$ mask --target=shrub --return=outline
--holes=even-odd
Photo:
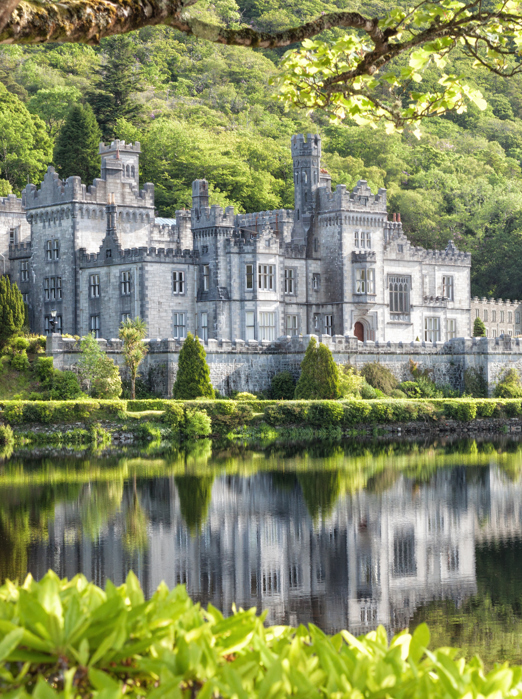
[[[288,370],[274,375],[271,382],[270,395],[273,399],[280,400],[291,400],[294,398],[295,390],[295,383],[294,378]]]
[[[248,402],[244,401],[212,401],[201,404],[187,404],[186,409],[193,407],[199,410],[204,409],[211,419],[212,423],[213,432],[226,433],[249,422],[252,418],[253,414],[253,408]]]
[[[264,413],[264,420],[269,424],[274,426],[285,425],[298,425],[306,423],[308,418],[308,411],[310,404],[306,402],[297,402],[279,403],[275,405],[266,407]]]
[[[477,407],[477,417],[491,417],[494,413],[497,406],[495,402],[490,400],[476,400],[475,403]]]
[[[335,399],[340,397],[339,382],[339,373],[331,352],[326,345],[317,343],[316,339],[312,337],[309,343],[303,360],[301,364],[301,373],[295,389],[295,398],[312,400]]]
[[[343,401],[343,425],[352,425],[363,424],[368,421],[369,416],[371,412],[371,404],[369,404],[359,400]]]
[[[367,400],[376,399],[377,397],[377,391],[369,384],[365,382],[362,386],[360,392],[363,399]]]
[[[339,367],[339,384],[341,397],[346,398],[353,396],[357,396],[361,395],[361,389],[365,382],[364,377],[353,367],[349,364],[345,364]]]
[[[241,392],[236,394],[235,400],[241,401],[245,401],[258,400],[257,396],[253,394],[246,392]]]
[[[390,397],[401,400],[405,399],[408,397],[406,393],[401,390],[397,389],[391,390]]]
[[[127,409],[132,412],[149,411],[164,411],[171,401],[164,399],[153,398],[151,399],[145,399],[127,400]]]
[[[476,337],[486,337],[486,327],[483,321],[478,317],[474,319],[473,330],[473,336]]]
[[[399,381],[391,371],[384,365],[378,362],[374,362],[372,363],[367,363],[362,367],[361,372],[369,385],[376,389],[380,390],[388,396],[392,390],[398,387]]]
[[[495,387],[494,392],[494,397],[505,398],[517,398],[522,397],[522,386],[520,381],[520,377],[517,370],[513,368],[505,371],[500,380]]]
[[[22,372],[27,370],[30,366],[28,356],[25,349],[21,351],[14,354],[11,360],[11,366],[18,371]]]
[[[14,436],[12,428],[8,425],[0,425],[0,445],[4,446],[14,443]]]
[[[139,366],[146,355],[148,351],[148,346],[143,342],[146,335],[146,324],[139,316],[134,319],[129,318],[122,323],[119,330],[119,338],[123,343],[123,356],[130,375],[131,391],[131,399],[136,399],[136,379]]]
[[[179,430],[183,426],[185,418],[184,417],[184,409],[182,404],[170,402],[165,407],[163,417],[163,422],[167,423],[173,430]]]
[[[17,352],[27,351],[30,345],[29,340],[24,337],[16,337],[10,341],[10,345],[13,350]]]
[[[340,424],[343,419],[344,412],[342,404],[334,402],[315,402],[310,404],[307,415],[307,420],[310,424],[320,426],[327,426]]]
[[[22,296],[16,283],[12,284],[8,276],[4,275],[0,277],[0,345],[4,345],[13,337],[22,330],[25,319],[25,307]]]
[[[20,401],[13,401],[3,407],[3,417],[11,424],[19,424],[23,423],[24,419],[24,404]]]
[[[459,399],[461,400],[455,400],[445,401],[443,404],[444,415],[449,418],[461,421],[469,421],[474,419],[477,415],[477,405],[475,401],[471,400]]]
[[[38,357],[35,361],[32,366],[33,371],[36,375],[39,381],[44,385],[50,385],[54,374],[53,359],[52,357]]]
[[[34,335],[29,337],[29,342],[28,353],[33,354],[44,352],[46,349],[46,341],[47,341],[45,336],[38,336]]]
[[[503,405],[504,411],[507,417],[516,417],[522,414],[522,406],[520,400],[507,400]]]
[[[89,334],[81,338],[81,356],[78,362],[78,368],[81,379],[86,382],[89,388],[89,392],[92,397],[104,399],[118,398],[121,394],[122,390],[122,383],[118,367],[114,364],[113,360],[104,352],[92,334]]]
[[[49,394],[51,400],[70,400],[75,399],[83,395],[77,375],[71,371],[63,371],[55,370],[52,380],[52,387]]]
[[[403,392],[407,397],[412,398],[421,398],[421,390],[419,386],[416,381],[404,381],[399,384],[399,390]]]
[[[464,372],[464,390],[465,394],[478,398],[487,397],[488,393],[488,385],[484,375],[483,371],[469,366]]]
[[[208,365],[206,361],[206,354],[202,344],[197,337],[195,339],[192,334],[188,333],[179,354],[177,373],[173,391],[173,395],[175,399],[190,400],[199,397],[214,398],[214,390],[210,381],[210,374]]]
[[[187,409],[185,415],[184,434],[188,439],[196,437],[204,437],[210,435],[212,432],[212,420],[204,410]]]

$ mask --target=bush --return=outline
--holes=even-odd
[[[486,327],[484,323],[481,319],[477,317],[474,321],[473,328],[473,336],[476,337],[486,337]]]
[[[210,435],[212,432],[212,420],[204,410],[187,409],[185,414],[184,435],[189,439],[196,437],[204,437]]]
[[[516,369],[512,368],[504,372],[500,380],[495,387],[494,394],[495,397],[504,398],[517,398],[522,397],[522,386],[520,381],[520,377]]]
[[[162,399],[155,398],[151,399],[145,399],[127,400],[127,410],[132,412],[151,411],[161,411],[166,410],[167,406],[173,401]]]
[[[376,399],[377,397],[377,391],[369,384],[365,382],[362,386],[360,392],[363,399],[367,400]]]
[[[287,425],[300,425],[306,423],[308,418],[308,411],[310,404],[304,401],[300,402],[296,401],[289,403],[281,403],[265,408],[264,414],[264,418],[267,423],[274,426]]]
[[[445,416],[449,418],[461,421],[469,421],[475,419],[477,415],[477,403],[472,400],[459,399],[461,400],[455,400],[445,401],[443,404],[443,411]]]
[[[188,333],[184,341],[179,355],[176,379],[173,390],[173,395],[175,399],[190,400],[200,397],[214,398],[214,391],[210,379],[210,374],[208,365],[206,361],[206,354],[202,344],[197,337],[195,339],[192,334]]]
[[[8,425],[0,425],[0,445],[4,446],[9,445],[14,443],[14,437],[12,428]]]
[[[11,366],[18,371],[22,372],[27,370],[30,366],[28,356],[25,349],[21,351],[14,354],[11,360]]]
[[[384,365],[378,362],[374,362],[372,363],[368,363],[363,366],[361,372],[368,384],[374,388],[379,390],[388,395],[390,394],[392,390],[398,387],[399,381],[391,371]]]
[[[3,417],[11,424],[22,424],[24,420],[24,404],[20,401],[13,401],[3,406]]]
[[[180,430],[184,424],[185,419],[184,414],[184,409],[182,404],[170,402],[164,406],[163,422],[167,423],[173,430]],[[134,403],[137,401],[129,401],[129,403]]]
[[[309,405],[307,416],[308,423],[314,425],[328,427],[326,426],[336,425],[342,422],[344,414],[344,412],[342,404],[334,402],[314,402]]]
[[[421,398],[421,389],[416,381],[404,381],[399,384],[399,388],[407,397],[412,398]]]
[[[29,340],[24,337],[16,337],[10,341],[10,345],[12,349],[16,352],[20,352],[27,351],[30,345]]]
[[[390,397],[401,400],[405,399],[408,397],[406,393],[401,390],[397,389],[391,390]]]
[[[235,396],[235,400],[242,401],[247,401],[258,400],[257,396],[253,394],[246,392],[240,392]]]
[[[340,397],[339,380],[339,373],[331,352],[325,344],[317,344],[316,339],[312,337],[309,343],[303,360],[301,364],[301,374],[296,385],[295,394],[296,399],[314,400],[329,399],[336,399]]]
[[[468,367],[464,373],[464,394],[478,398],[487,397],[488,393],[488,385],[482,370],[475,369],[474,367]]]
[[[358,400],[349,401],[343,402],[343,424],[350,426],[367,423],[372,409],[370,404]]]
[[[356,369],[349,364],[345,364],[339,367],[339,384],[341,397],[346,398],[353,396],[360,396],[362,387],[364,385],[365,381],[364,377],[358,373]]]
[[[32,367],[33,372],[35,373],[39,381],[45,386],[50,386],[54,375],[53,358],[51,357],[38,357],[33,364]]]
[[[292,375],[288,370],[277,374],[272,378],[270,391],[270,395],[273,399],[280,400],[291,400],[294,398],[295,390],[295,382]]]
[[[29,342],[28,353],[33,354],[44,352],[46,349],[46,341],[47,341],[45,336],[38,336],[34,335],[29,337]]]
[[[52,387],[49,394],[51,400],[72,400],[78,398],[83,395],[77,375],[71,371],[63,371],[55,370],[52,380]]]

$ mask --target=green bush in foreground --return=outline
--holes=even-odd
[[[458,650],[444,647],[427,653],[430,637],[426,624],[420,625],[412,635],[404,631],[389,641],[383,627],[357,639],[345,630],[330,637],[316,627],[265,627],[254,609],[236,611],[227,619],[211,605],[205,611],[191,601],[182,585],[170,591],[163,583],[147,602],[135,575],[130,572],[124,585],[116,587],[109,581],[103,591],[80,574],[68,582],[50,572],[38,583],[29,576],[21,587],[9,582],[0,588],[0,694],[9,699],[88,699],[119,699],[125,697],[200,699],[282,699],[290,696],[302,699],[397,698],[456,699],[522,697],[522,668],[503,665],[485,674],[481,660],[455,660]]]
[[[173,396],[177,399],[189,400],[201,397],[214,398],[214,390],[210,381],[210,374],[208,365],[206,361],[206,353],[200,341],[189,332],[179,353],[177,374],[173,390]]]

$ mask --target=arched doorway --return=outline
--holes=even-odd
[[[354,333],[358,340],[359,340],[364,343],[364,328],[363,324],[359,321],[357,321],[354,326]]]

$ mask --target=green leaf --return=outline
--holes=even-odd
[[[24,628],[17,628],[12,631],[5,636],[0,643],[0,662],[1,662],[8,658],[12,652],[19,644],[24,635]]]

